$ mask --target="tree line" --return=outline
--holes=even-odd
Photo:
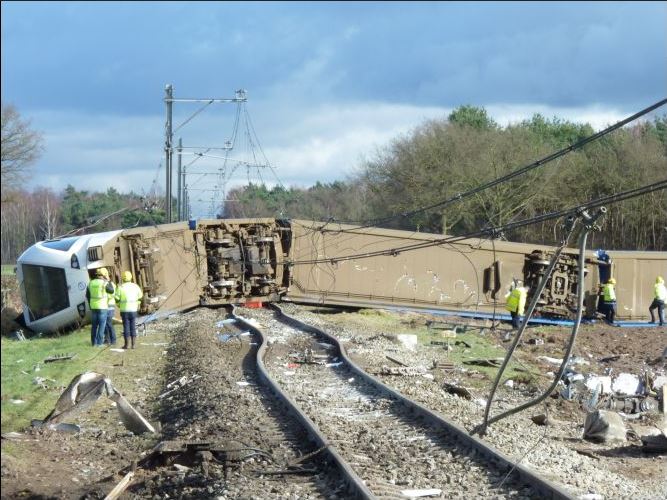
[[[483,107],[461,106],[444,119],[426,121],[407,135],[397,138],[360,167],[356,173],[346,180],[303,189],[252,185],[238,188],[229,193],[223,212],[226,217],[281,216],[291,218],[361,222],[380,220],[437,203],[500,177],[593,134],[592,126],[535,114],[529,119],[502,127],[491,118]],[[444,208],[425,211],[411,216],[400,216],[379,224],[387,227],[459,235],[578,205],[587,201],[667,179],[667,115],[625,127],[535,170]],[[610,249],[645,250],[667,250],[667,193],[662,190],[641,197],[610,205],[602,223],[602,231],[591,236],[591,246]],[[504,239],[542,244],[557,244],[560,235],[556,224],[552,221],[517,229],[502,235]]]
[[[145,198],[135,193],[123,194],[112,188],[103,193],[78,190],[69,185],[64,191],[57,193],[50,189],[40,188],[30,191],[22,189],[16,189],[8,193],[2,204],[1,220],[2,244],[2,263],[13,263],[24,250],[36,242],[64,236],[106,231],[143,225],[159,224],[166,221],[165,211],[148,203]]]
[[[445,118],[426,121],[404,136],[397,137],[344,180],[302,188],[251,184],[231,190],[219,213],[225,218],[273,217],[361,223],[385,219],[394,214],[406,214],[420,207],[432,205],[502,176],[594,133],[590,125],[535,115],[521,122],[500,127],[482,107],[460,106]],[[542,167],[449,206],[389,219],[379,225],[390,228],[459,235],[574,206],[601,197],[667,179],[667,115],[630,125]],[[79,190],[70,185],[60,193],[46,188],[22,189],[29,166],[43,150],[41,135],[11,106],[2,105],[2,263],[13,263],[23,250],[38,241],[66,235],[164,223],[165,211],[136,193],[123,194],[111,187],[104,193]],[[608,249],[667,250],[667,194],[664,190],[609,206],[600,231],[591,237],[591,246]],[[555,244],[559,237],[558,227],[552,221],[510,231],[500,238],[542,244]]]

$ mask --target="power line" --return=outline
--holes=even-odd
[[[414,210],[391,215],[383,218],[365,222],[354,230],[359,230],[379,225],[398,218],[406,218],[439,207],[443,207],[462,200],[487,189],[508,181],[546,164],[571,152],[581,148],[587,144],[599,139],[633,121],[651,112],[667,103],[667,97],[607,128],[553,153],[516,170],[506,175],[493,180],[462,193],[458,193],[451,197],[430,205],[424,206]]]
[[[344,261],[370,258],[378,256],[396,256],[401,253],[444,244],[458,242],[465,239],[480,237],[494,237],[503,232],[538,223],[556,219],[574,213],[623,201],[659,190],[667,189],[667,179],[645,186],[606,196],[566,209],[556,211],[490,228],[486,228],[458,236],[453,236],[420,242],[390,249],[329,258],[292,261],[284,262],[290,265],[309,265],[323,263],[336,263]],[[355,233],[359,228],[332,230],[319,229],[320,233],[333,232]]]

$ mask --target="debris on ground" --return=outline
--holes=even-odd
[[[422,375],[426,373],[426,369],[422,367],[405,366],[391,367],[386,366],[382,366],[378,374],[387,375],[414,376],[418,376]]]
[[[287,354],[290,362],[298,364],[312,364],[325,365],[330,356],[326,354],[315,354],[312,349],[313,348],[308,347],[301,352],[294,352]]]
[[[409,498],[431,497],[438,496],[442,495],[442,490],[433,488],[434,489],[418,489],[402,490],[401,494]]]
[[[531,419],[536,425],[547,426],[553,425],[553,420],[550,418],[545,414],[539,414],[532,417],[531,418]]]
[[[622,418],[618,413],[604,410],[598,410],[588,414],[584,424],[584,439],[607,443],[615,441],[625,442],[626,438],[626,429]]]
[[[39,426],[49,426],[61,423],[63,420],[71,418],[87,410],[104,394],[114,401],[119,412],[121,420],[127,429],[136,434],[147,432],[155,433],[153,426],[136,410],[132,406],[119,391],[114,388],[109,378],[102,374],[93,372],[86,372],[75,377],[59,398],[54,408]]]
[[[635,375],[628,373],[620,373],[614,380],[612,384],[612,390],[616,393],[627,395],[634,395],[639,394],[642,390],[642,385],[640,379]]]
[[[496,368],[501,366],[503,359],[501,358],[492,358],[490,359],[476,359],[463,361],[463,364],[470,365],[488,367],[492,367]]]
[[[398,341],[405,346],[408,350],[413,350],[417,347],[418,343],[418,339],[417,335],[413,334],[399,334],[396,336]]]
[[[408,367],[406,366],[410,366],[406,363],[397,359],[397,358],[388,355],[384,356],[389,360],[401,366]]]
[[[135,474],[134,470],[127,473],[107,495],[104,500],[114,500],[120,496],[130,485],[133,478]]]
[[[77,353],[70,353],[68,354],[61,354],[50,356],[44,359],[43,362],[46,363],[56,362],[60,361],[71,360],[77,357]]]
[[[472,399],[472,395],[469,390],[464,387],[453,384],[447,383],[443,383],[443,389],[450,394],[454,394],[461,397],[469,400]]]
[[[167,391],[164,392],[158,396],[158,399],[161,399],[171,394],[186,385],[201,377],[200,375],[196,374],[189,377],[183,376],[178,379],[168,383],[166,386]]]
[[[433,369],[439,369],[445,371],[453,371],[455,368],[454,362],[438,360],[433,360]]]

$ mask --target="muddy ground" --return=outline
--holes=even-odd
[[[213,320],[225,313],[200,309],[148,325],[148,336],[139,338],[137,350],[119,353],[116,362],[94,368],[109,376],[115,385],[161,432],[154,436],[134,436],[123,427],[110,400],[101,398],[92,410],[76,421],[84,431],[74,435],[27,429],[14,439],[2,439],[2,498],[103,498],[122,476],[119,471],[145,456],[162,439],[182,438],[189,439],[220,437],[230,441],[245,432],[243,440],[266,445],[260,438],[262,430],[250,422],[250,416],[262,408],[255,405],[260,397],[240,392],[236,381],[244,372],[242,361],[225,355],[223,366],[214,366],[220,355]],[[634,498],[659,498],[663,495],[656,485],[664,483],[667,472],[665,456],[644,455],[634,440],[621,447],[589,444],[578,438],[585,413],[578,402],[553,399],[549,401],[550,415],[564,424],[561,431],[551,432],[549,438],[593,454],[592,464],[638,483]],[[601,374],[610,367],[616,373],[627,371],[638,375],[643,369],[664,370],[660,357],[667,343],[667,332],[652,328],[626,329],[599,325],[583,325],[573,354],[589,362],[586,371]],[[237,481],[224,483],[220,478],[203,483],[191,473],[154,476],[147,474],[125,495],[139,498],[200,497],[244,498],[283,498],[284,488],[289,487],[290,497],[301,498],[296,487],[268,481],[253,483],[253,469],[269,467],[267,463],[256,461],[228,477]],[[529,329],[517,355],[544,374],[555,369],[553,365],[537,360],[537,356],[560,357],[569,329]],[[199,384],[194,390],[185,390],[172,400],[158,398],[168,383],[185,374],[195,372],[198,366],[212,381],[218,373],[220,379],[205,390]],[[347,323],[343,315],[319,314],[311,308],[302,308],[305,314],[322,317],[324,322],[363,337],[375,336],[380,330],[372,327],[362,330]],[[486,336],[501,345],[507,345],[507,326],[503,325],[496,332],[486,329]],[[469,375],[480,395],[487,378],[470,370]],[[284,463],[303,451],[286,446],[279,456]],[[196,348],[186,342],[198,317],[202,322],[198,328]],[[398,323],[400,328],[430,319],[418,314]],[[225,417],[226,407],[238,403],[244,412],[229,412],[229,418]],[[545,340],[543,345],[532,345],[527,342],[531,337]],[[621,355],[613,361],[599,361],[613,355]],[[195,356],[201,359],[184,361],[183,356]],[[656,424],[648,419],[635,426]],[[204,336],[211,342],[211,349],[207,348]]]

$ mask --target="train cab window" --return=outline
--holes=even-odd
[[[74,242],[80,238],[78,237],[72,237],[60,239],[46,241],[41,244],[48,248],[61,251],[68,251],[74,243]]]
[[[65,273],[65,269],[45,266],[22,264],[23,278],[23,286],[25,293],[26,303],[29,309],[30,319],[33,321],[43,318],[69,307],[69,297]]]

